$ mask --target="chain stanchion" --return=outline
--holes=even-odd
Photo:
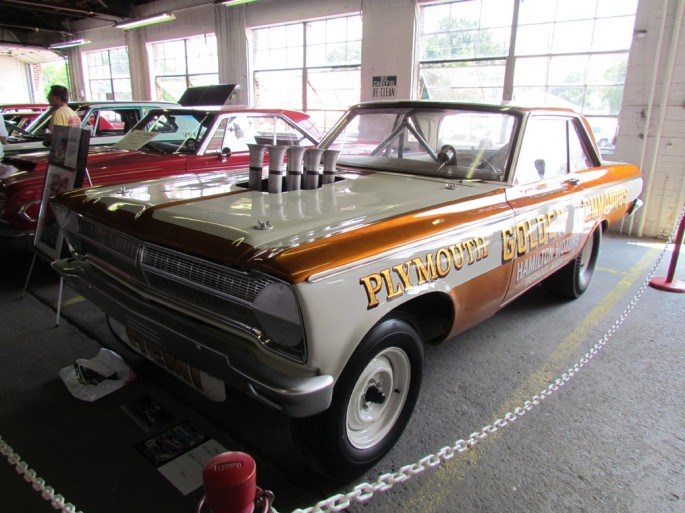
[[[654,277],[650,282],[650,286],[659,290],[680,293],[685,293],[685,282],[680,280],[674,279],[675,271],[679,254],[683,241],[683,237],[685,233],[685,216],[681,215],[672,257],[666,277]]]
[[[628,305],[602,337],[572,367],[534,396],[502,417],[485,426],[479,431],[470,434],[466,440],[460,438],[452,446],[444,447],[436,453],[426,456],[417,462],[401,467],[397,472],[383,474],[372,483],[362,483],[357,485],[347,494],[337,494],[310,507],[295,510],[291,513],[324,513],[341,511],[349,507],[352,502],[365,502],[371,499],[375,493],[389,490],[396,484],[401,483],[414,476],[436,467],[465,452],[498,431],[508,426],[532,410],[574,377],[608,342],[635,307],[652,280],[665,255],[667,247],[672,242],[678,225],[676,225],[669,238],[643,283]],[[685,207],[678,221],[681,227],[685,216]]]

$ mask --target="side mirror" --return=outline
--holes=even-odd
[[[544,159],[536,159],[534,163],[536,169],[540,178],[544,178],[545,174],[545,172],[546,164]]]
[[[229,147],[224,147],[219,154],[218,158],[221,163],[226,162],[226,161],[231,155],[231,151]]]

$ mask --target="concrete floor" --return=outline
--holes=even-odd
[[[337,493],[348,493],[356,483],[337,487],[328,486],[304,468],[289,440],[288,420],[241,396],[232,394],[225,403],[211,403],[148,362],[129,361],[140,375],[136,381],[92,403],[71,397],[57,372],[80,358],[92,358],[99,350],[98,340],[113,343],[102,313],[65,288],[60,326],[54,327],[59,280],[44,261],[36,265],[26,297],[19,300],[31,255],[0,254],[0,436],[51,486],[84,513],[191,513],[202,494],[201,488],[184,496],[135,447],[174,424],[187,420],[228,450],[249,452],[257,461],[257,484],[276,493],[274,507],[281,513],[308,507]],[[683,343],[685,295],[647,288],[631,313],[601,351],[578,374],[535,409],[463,455],[349,508],[352,512],[437,512],[685,512],[685,349]],[[531,399],[570,367],[608,332],[640,288],[664,244],[611,234],[605,237],[591,288],[577,301],[561,301],[536,288],[489,320],[453,340],[426,348],[425,376],[419,403],[404,436],[390,454],[358,482],[369,482],[464,438]],[[0,456],[0,512],[29,513],[56,511]],[[158,428],[145,431],[121,407],[143,397],[152,397],[174,417]],[[672,254],[668,251],[655,275],[664,277]],[[681,269],[675,278],[685,279]]]

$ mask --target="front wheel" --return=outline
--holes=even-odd
[[[601,227],[597,227],[588,239],[580,254],[573,260],[557,271],[543,282],[543,286],[549,291],[555,294],[575,299],[584,293],[589,285],[595,269],[601,241]]]
[[[409,323],[401,319],[387,318],[376,325],[366,336],[349,361],[336,385],[331,406],[326,411],[314,416],[292,421],[293,440],[308,464],[321,475],[333,481],[344,482],[357,478],[382,458],[394,445],[401,435],[408,422],[418,397],[422,377],[423,349],[419,335]]]

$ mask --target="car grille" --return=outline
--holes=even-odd
[[[78,225],[78,234],[81,252],[88,254],[89,258],[111,269],[122,271],[140,287],[165,299],[182,305],[186,308],[207,314],[233,325],[251,330],[260,329],[251,307],[259,292],[270,284],[279,281],[274,278],[260,273],[247,273],[129,237],[109,228],[80,217]]]

